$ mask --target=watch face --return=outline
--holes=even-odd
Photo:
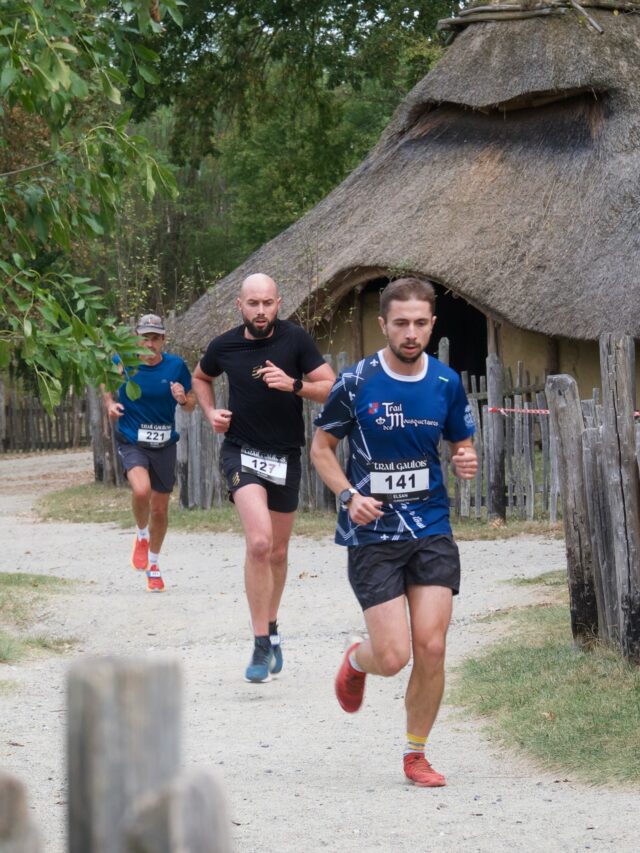
[[[301,379],[296,379],[294,380],[293,389],[294,393],[298,392],[302,389],[303,383]]]
[[[342,504],[346,506],[353,498],[353,494],[350,489],[345,489],[339,494],[339,499]]]

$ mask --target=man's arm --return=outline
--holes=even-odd
[[[324,363],[306,375],[306,379],[302,381],[302,387],[296,395],[321,403],[326,401],[335,380],[335,375],[330,365]],[[293,392],[295,379],[287,375],[283,370],[267,360],[264,367],[258,372],[269,388],[291,393]]]
[[[214,432],[221,434],[226,432],[229,428],[232,414],[231,411],[224,409],[217,409],[215,406],[215,393],[213,385],[213,377],[207,375],[198,364],[195,369],[192,376],[192,388],[196,398],[205,416],[209,422]]]
[[[458,442],[450,442],[451,460],[454,474],[462,479],[472,479],[476,476],[478,464],[477,455],[471,437]]]
[[[310,450],[311,460],[323,482],[338,496],[341,492],[352,487],[337,460],[336,451],[339,441],[336,437],[320,428],[315,432]],[[356,492],[348,506],[349,515],[356,524],[366,524],[382,516],[381,502],[369,496],[363,496]]]
[[[171,382],[170,387],[172,395],[178,404],[188,413],[193,411],[196,405],[196,397],[193,390],[186,392],[183,385],[178,382]]]
[[[102,394],[102,401],[109,418],[114,421],[121,417],[124,413],[124,406],[115,400],[112,393],[105,390],[105,385],[100,385],[100,389]]]

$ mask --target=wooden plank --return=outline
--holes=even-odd
[[[127,829],[127,850],[131,853],[229,853],[233,850],[229,829],[231,824],[228,814],[226,801],[219,778],[208,771],[199,770],[183,773],[161,791],[140,798],[135,804],[134,815]]]
[[[176,428],[180,435],[180,439],[177,444],[176,453],[176,483],[179,507],[182,509],[189,509],[189,462],[190,420],[188,414],[181,406],[176,409]]]
[[[621,623],[613,558],[612,527],[603,461],[602,428],[586,428],[582,437],[583,447],[583,462],[585,477],[585,492],[587,500],[587,512],[593,557],[594,579],[598,616],[598,628],[600,637],[619,646]]]
[[[543,514],[547,513],[549,509],[550,462],[549,434],[549,416],[540,414],[539,419],[540,439],[541,445],[542,467],[541,500],[541,507]],[[546,409],[547,405],[546,396],[541,392],[537,392],[536,397],[536,408],[541,409]]]
[[[173,779],[179,769],[181,738],[181,679],[179,667],[175,661],[159,658],[108,658],[85,658],[72,666],[68,680],[68,711],[67,734],[68,756],[68,821],[70,853],[123,853],[127,849],[125,826],[132,805],[138,797],[165,785]]]
[[[514,425],[512,416],[505,417],[505,453],[506,503],[507,509],[512,513],[515,506],[515,476],[514,453]],[[505,397],[504,405],[507,409],[512,408],[513,400],[509,397]]]
[[[0,769],[0,853],[40,853],[41,847],[38,834],[32,820],[27,799],[26,790],[21,781]]]
[[[571,624],[574,639],[581,644],[590,644],[598,630],[598,619],[593,568],[593,557],[588,525],[581,435],[584,427],[577,385],[574,378],[564,373],[547,378],[546,391],[553,428],[558,440],[558,470],[562,500],[570,602]]]
[[[603,334],[600,338],[600,357],[603,415],[603,454],[608,496],[613,527],[614,565],[618,588],[618,599],[621,617],[621,649],[627,659],[640,663],[640,485],[637,465],[634,418],[635,400],[635,345],[632,337],[625,335]]]
[[[524,477],[526,518],[530,521],[534,520],[535,510],[535,479],[534,464],[533,441],[533,415],[524,415],[523,451],[523,457],[525,473]],[[524,408],[528,409],[532,408],[532,404],[528,402],[524,404]]]
[[[483,475],[484,461],[483,429],[481,421],[479,405],[477,399],[470,399],[469,402],[473,415],[476,428],[476,432],[474,436],[474,445],[478,458],[478,469],[474,484],[474,493],[475,517],[479,520],[482,516]]]
[[[498,518],[504,521],[506,517],[505,494],[505,449],[503,415],[497,413],[487,413],[488,422],[490,427],[489,434],[490,439],[489,448],[489,476],[487,482],[487,499],[488,521]],[[490,353],[486,358],[488,402],[489,408],[503,406],[503,367],[496,353]]]
[[[513,414],[514,430],[514,491],[516,515],[521,519],[525,518],[524,499],[523,453],[523,415],[518,412]],[[522,409],[523,401],[521,394],[514,394],[514,408],[518,409]]]
[[[450,351],[450,340],[446,337],[442,337],[438,344],[438,360],[444,364],[449,365]]]

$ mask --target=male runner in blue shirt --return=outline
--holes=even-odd
[[[134,401],[126,395],[126,381],[117,390],[117,400],[111,393],[103,392],[103,400],[109,417],[116,422],[117,449],[132,491],[132,507],[137,527],[131,560],[134,570],[146,571],[148,591],[164,592],[164,582],[159,569],[159,555],[168,525],[168,504],[175,483],[176,446],[179,436],[175,428],[175,405],[179,405],[189,412],[195,408],[196,399],[191,387],[191,374],[181,357],[163,352],[165,333],[163,321],[158,315],[148,314],[140,318],[135,332],[141,337],[141,343],[148,351],[135,372],[123,371],[125,380],[133,380],[141,389],[141,396]]]
[[[472,440],[475,425],[458,374],[425,353],[434,325],[435,292],[431,284],[408,277],[390,283],[381,294],[379,323],[388,345],[344,371],[337,380],[316,424],[310,456],[319,474],[341,501],[335,541],[348,547],[349,580],[364,613],[369,638],[358,637],[347,650],[335,682],[337,699],[346,712],[357,712],[363,700],[366,674],[393,676],[407,664],[413,651],[413,665],[405,700],[407,719],[407,741],[404,754],[405,777],[420,787],[445,786],[445,778],[431,767],[424,754],[425,743],[436,717],[444,687],[445,640],[452,609],[452,596],[458,593],[460,574],[459,554],[450,527],[448,497],[437,450],[441,436],[450,443],[454,473],[465,480],[476,476],[477,459]],[[336,458],[336,447],[346,435],[350,450],[346,476]]]

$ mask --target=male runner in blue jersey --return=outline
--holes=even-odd
[[[141,345],[148,350],[148,355],[141,356],[141,363],[135,372],[124,371],[124,378],[133,380],[141,388],[141,396],[135,400],[128,398],[124,382],[118,390],[116,400],[110,392],[103,392],[103,400],[109,417],[116,422],[117,449],[132,491],[132,507],[137,527],[131,561],[134,569],[147,572],[147,590],[161,593],[165,588],[159,568],[159,555],[168,525],[168,505],[175,481],[176,446],[179,436],[175,428],[175,405],[179,405],[189,412],[195,408],[196,399],[191,387],[191,374],[181,357],[163,352],[165,331],[162,319],[151,313],[140,318],[135,332],[141,337]]]
[[[431,767],[424,754],[425,744],[436,717],[444,687],[445,642],[452,609],[452,596],[458,593],[460,574],[459,556],[449,523],[449,503],[437,449],[441,436],[450,443],[454,473],[465,480],[475,477],[478,462],[472,442],[474,423],[458,374],[425,353],[434,325],[435,292],[431,284],[408,277],[390,283],[381,294],[379,322],[388,344],[380,351],[342,372],[316,422],[311,458],[319,474],[341,502],[335,541],[348,547],[349,580],[364,613],[369,638],[358,637],[347,650],[334,685],[342,709],[353,714],[362,704],[366,674],[393,676],[405,666],[413,653],[413,665],[405,700],[408,737],[404,754],[405,777],[420,787],[445,786],[445,778]],[[346,476],[335,455],[338,442],[347,435],[351,452]]]

